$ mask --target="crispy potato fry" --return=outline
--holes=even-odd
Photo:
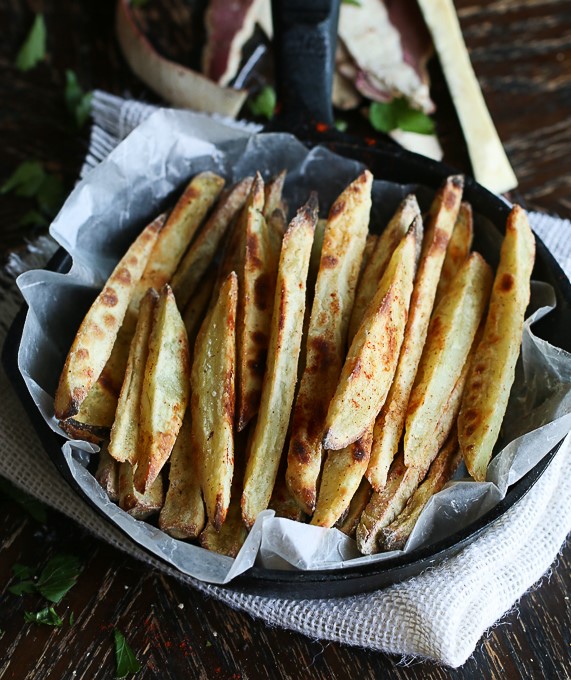
[[[250,195],[241,216],[244,251],[244,266],[239,275],[238,319],[237,328],[237,430],[241,431],[258,411],[266,362],[277,267],[277,261],[270,242],[269,231],[262,213],[264,197],[264,184],[259,172],[254,181]]]
[[[248,531],[242,521],[240,503],[240,496],[239,489],[233,489],[231,498],[225,522],[218,531],[210,520],[200,535],[200,543],[202,547],[208,550],[234,558],[237,556],[248,535]]]
[[[201,325],[207,312],[214,288],[217,273],[216,269],[210,269],[205,274],[201,280],[196,291],[185,308],[183,314],[183,320],[187,333],[191,358],[193,353],[195,341]]]
[[[436,292],[434,306],[436,306],[447,290],[451,282],[470,253],[473,239],[473,219],[472,208],[470,204],[462,201],[456,222],[449,241]]]
[[[129,514],[137,519],[142,520],[160,511],[164,501],[164,490],[162,476],[159,474],[145,493],[139,493],[134,486],[134,479],[133,466],[128,462],[119,463],[119,506]]]
[[[402,201],[393,217],[389,222],[378,241],[362,272],[357,289],[349,326],[348,336],[350,345],[361,324],[368,306],[375,294],[381,279],[394,251],[401,241],[415,218],[420,216],[420,210],[416,197],[411,193]]]
[[[506,234],[502,245],[499,264],[494,281],[489,309],[482,338],[472,360],[459,418],[459,441],[470,476],[479,481],[485,480],[487,467],[501,427],[514,377],[515,367],[520,349],[524,318],[530,295],[530,279],[535,257],[535,242],[525,212],[516,204],[509,215],[506,227]]]
[[[267,508],[275,482],[287,431],[294,395],[305,305],[306,281],[312,244],[318,209],[316,195],[312,194],[309,200],[292,221],[284,237],[279,263],[266,373],[264,379],[259,413],[249,451],[242,498],[242,515],[246,526],[252,526],[258,513]]]
[[[473,253],[462,266],[451,287],[435,311],[430,322],[426,343],[417,373],[407,411],[404,441],[405,464],[425,468],[423,453],[444,405],[464,366],[488,301],[492,280],[491,269],[478,253]]]
[[[139,418],[141,403],[141,396],[148,353],[149,339],[153,322],[155,308],[159,297],[158,292],[151,288],[144,297],[140,308],[140,312],[128,359],[126,372],[118,403],[115,419],[112,426],[109,444],[109,454],[119,462],[129,461],[133,466],[137,463],[139,432]]]
[[[186,331],[171,288],[166,283],[156,304],[153,324],[148,343],[148,352],[141,394],[140,420],[139,425],[140,431],[134,482],[136,490],[143,494],[149,490],[169,456],[180,429],[189,398],[189,351]]]
[[[343,515],[347,510],[359,486],[367,468],[371,450],[373,425],[356,441],[340,451],[329,451],[326,458],[320,484],[316,507],[311,524],[324,527],[332,527]]]
[[[275,511],[275,516],[301,522],[305,521],[305,514],[289,490],[285,478],[285,465],[281,464],[287,462],[284,456],[281,462],[280,467],[268,508]]]
[[[283,211],[277,208],[266,220],[269,233],[270,246],[276,263],[279,259],[284,234],[287,228],[287,224],[285,215]]]
[[[374,421],[383,405],[394,377],[406,325],[416,268],[418,245],[422,237],[422,219],[417,216],[394,253],[349,350],[335,393],[330,403],[325,423],[324,448],[338,450],[348,446],[362,436]]]
[[[314,238],[310,260],[308,275],[308,294],[313,300],[313,294],[319,270],[322,250],[327,223],[327,219],[318,219],[315,230]]]
[[[306,513],[312,514],[316,499],[316,486],[321,467],[324,423],[328,405],[334,392],[341,369],[345,347],[348,323],[367,234],[371,204],[372,174],[366,171],[340,195],[331,208],[325,232],[306,345],[305,367],[294,409],[286,478],[290,490]]]
[[[236,312],[238,289],[237,275],[232,272],[221,287],[219,298],[203,323],[196,340],[191,377],[191,390],[192,444],[199,460],[201,487],[209,521],[217,532],[223,524],[228,511],[234,465],[234,440],[233,435],[235,392],[235,365],[236,361],[235,342]]]
[[[99,377],[110,355],[135,287],[142,275],[152,249],[157,239],[159,227],[155,221],[146,227],[130,247],[117,265],[82,322],[67,357],[60,379],[55,398],[55,414],[58,419],[64,420],[77,414],[82,403]]]
[[[264,207],[264,217],[268,221],[277,209],[285,215],[286,211],[282,196],[283,194],[283,187],[286,179],[287,171],[283,170],[266,185],[264,193],[265,194]]]
[[[431,313],[433,309],[436,289],[445,257],[446,248],[458,214],[463,188],[463,178],[454,176],[447,179],[435,197],[432,203],[410,304],[409,315],[395,377],[384,405],[377,418],[373,438],[373,444],[367,477],[374,489],[378,491],[385,485],[389,468],[397,453],[404,426],[407,407],[425,343]]]
[[[449,438],[433,462],[425,479],[408,501],[404,509],[391,524],[381,530],[379,538],[379,546],[381,551],[399,550],[403,549],[420,515],[433,495],[439,492],[451,478],[456,470],[461,459],[456,428],[455,427]]]
[[[356,492],[351,500],[347,513],[339,520],[336,526],[341,531],[350,537],[354,538],[355,534],[361,515],[368,503],[373,492],[373,490],[367,479],[363,477]]]
[[[182,259],[172,279],[172,287],[180,309],[184,309],[195,293],[204,274],[212,262],[221,241],[229,227],[243,208],[253,183],[253,177],[246,177],[222,195],[212,214]]]
[[[101,380],[101,375],[99,380],[95,383],[82,403],[78,413],[73,417],[59,423],[61,428],[72,438],[85,440],[98,444],[108,437],[110,428],[113,423],[117,401],[117,394],[114,389],[106,380]]]
[[[397,456],[390,469],[385,487],[379,492],[374,492],[365,510],[361,516],[357,530],[357,541],[359,549],[364,555],[379,551],[377,543],[381,530],[393,522],[425,476],[428,469],[452,431],[457,418],[470,362],[466,361],[458,378],[444,406],[440,417],[431,437],[427,441],[421,457],[425,467],[405,467],[402,453]]]
[[[143,289],[141,297],[150,286],[160,290],[164,284],[170,282],[185,252],[210,209],[214,204],[223,188],[225,183],[223,178],[211,172],[202,172],[194,177],[190,182],[168,217],[155,246],[142,278]]]
[[[101,446],[98,464],[95,476],[96,480],[104,490],[111,501],[117,503],[119,500],[119,473],[118,464],[116,460],[110,456],[105,446]]]
[[[205,514],[200,485],[198,462],[196,453],[193,449],[191,439],[191,418],[190,409],[187,409],[182,425],[172,451],[170,459],[169,484],[165,500],[159,516],[159,528],[175,538],[185,540],[197,537],[205,526]]]

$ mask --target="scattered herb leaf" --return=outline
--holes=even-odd
[[[63,184],[60,178],[55,175],[46,174],[43,182],[39,188],[36,197],[38,205],[41,211],[51,216],[55,215],[63,203],[65,196],[65,192]]]
[[[208,640],[207,639],[205,646],[207,648],[211,647],[212,646],[212,642]]]
[[[0,194],[4,194],[13,191],[17,196],[30,197],[35,196],[39,190],[45,178],[46,174],[40,162],[36,161],[25,161],[19,165],[13,173],[0,188]]]
[[[124,678],[130,673],[135,673],[141,670],[141,666],[120,630],[115,629],[114,632],[116,663],[116,678]]]
[[[265,117],[270,120],[273,116],[277,100],[275,91],[272,86],[266,85],[259,93],[248,102],[248,106],[252,114],[256,116]]]
[[[27,71],[35,67],[37,63],[41,61],[45,58],[46,50],[46,27],[42,14],[37,14],[34,23],[19,52],[16,58],[15,64],[18,69],[22,71]]]
[[[24,594],[29,594],[35,592],[35,585],[33,581],[29,580],[24,580],[10,586],[7,591],[15,595],[20,596]]]
[[[89,118],[90,108],[92,97],[92,92],[85,93],[79,84],[76,74],[71,70],[66,70],[66,76],[65,99],[67,108],[69,112],[74,119],[78,128],[81,128]]]
[[[76,556],[70,555],[59,555],[49,560],[43,569],[37,582],[36,587],[37,591],[45,598],[50,601],[57,604],[75,584],[78,578],[80,571],[80,561]]]
[[[3,478],[0,478],[0,495],[10,499],[18,504],[31,516],[40,523],[45,524],[47,520],[47,516],[46,507],[37,500],[32,498]],[[0,193],[2,193],[1,188]]]
[[[373,127],[377,130],[387,133],[398,128],[404,131],[415,132],[421,134],[432,134],[434,131],[434,123],[432,119],[422,112],[411,107],[407,100],[403,98],[397,98],[387,103],[375,102],[371,104],[369,111],[369,119]]]
[[[22,216],[18,222],[19,226],[26,226],[30,225],[39,226],[47,226],[48,222],[47,218],[42,214],[36,210],[29,210]]]
[[[341,132],[345,132],[347,130],[348,126],[348,122],[342,119],[338,119],[336,120],[335,121],[335,126],[337,130]]]
[[[34,574],[34,569],[31,567],[17,563],[12,566],[13,573],[17,578],[24,579],[30,579]]]
[[[74,614],[73,610],[70,614],[69,619],[69,625],[72,627],[75,621]]]
[[[53,607],[47,607],[37,612],[25,612],[24,618],[26,622],[43,624],[46,625],[59,627],[63,625],[63,619],[58,615]]]
[[[362,0],[342,0],[342,4],[345,4],[360,7],[362,6],[361,1]]]

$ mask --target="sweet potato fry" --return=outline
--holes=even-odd
[[[55,398],[55,414],[58,419],[64,420],[77,414],[82,403],[99,377],[109,357],[135,288],[142,275],[152,250],[156,242],[160,226],[155,221],[145,228],[130,247],[115,268],[81,324],[67,357],[60,379]]]
[[[244,249],[244,267],[239,273],[239,286],[237,336],[237,428],[240,432],[258,411],[266,362],[277,267],[277,262],[270,240],[268,226],[263,216],[264,186],[262,178],[258,172],[254,181],[251,192],[241,217]]]
[[[461,459],[456,427],[433,462],[425,479],[408,501],[404,509],[391,524],[381,530],[379,538],[379,547],[381,551],[389,551],[403,549],[420,515],[432,496],[439,492],[450,479],[456,470]]]
[[[535,257],[535,242],[525,212],[516,204],[509,215],[506,227],[506,234],[502,245],[499,264],[494,281],[491,299],[482,338],[472,360],[459,418],[459,441],[467,468],[472,477],[479,481],[485,480],[487,467],[498,436],[507,405],[521,343],[524,315],[530,298],[530,279]]]
[[[159,516],[159,528],[175,538],[185,540],[197,537],[203,529],[205,522],[205,514],[200,485],[198,462],[196,453],[193,449],[191,439],[191,418],[190,409],[187,409],[182,425],[172,451],[170,459],[169,484],[164,503]]]
[[[442,268],[434,302],[434,306],[436,306],[449,287],[451,282],[470,252],[473,239],[473,219],[472,208],[470,204],[466,202],[462,202],[454,228],[447,247],[446,254]]]
[[[356,292],[354,305],[352,310],[348,334],[350,345],[362,321],[367,308],[374,296],[381,279],[394,251],[408,230],[414,219],[420,216],[420,210],[416,197],[410,194],[402,201],[394,215],[379,238],[375,247],[362,272]]]
[[[225,182],[221,177],[211,172],[204,172],[195,176],[190,182],[168,217],[155,246],[142,278],[143,288],[141,295],[150,287],[160,290],[164,284],[170,282],[185,252],[208,212],[215,202],[223,188]]]
[[[274,486],[287,431],[294,395],[305,305],[306,280],[318,208],[316,195],[312,194],[308,202],[292,221],[284,237],[279,263],[266,373],[264,379],[259,413],[249,450],[242,499],[242,515],[246,526],[252,526],[258,513],[267,508]]]
[[[141,405],[141,396],[148,353],[149,339],[151,332],[156,304],[159,296],[157,292],[150,288],[141,303],[139,318],[131,346],[124,380],[119,399],[115,418],[111,431],[109,446],[109,454],[119,462],[129,461],[133,467],[137,461],[139,433],[139,417]]]
[[[432,316],[425,346],[415,381],[407,411],[404,441],[405,464],[424,468],[423,452],[427,445],[427,440],[431,438],[442,409],[462,371],[467,359],[479,325],[487,305],[492,281],[491,269],[478,253],[473,253],[466,261],[455,278],[450,291],[442,300]]]
[[[394,377],[405,329],[416,269],[418,247],[422,233],[421,219],[417,216],[394,253],[349,350],[335,393],[330,403],[325,423],[324,448],[336,450],[346,447],[361,437],[375,419],[383,405]]]
[[[373,425],[357,440],[340,451],[329,451],[326,458],[320,484],[316,507],[311,524],[324,527],[332,527],[346,511],[360,484],[367,468],[371,451]]]
[[[447,244],[457,218],[463,187],[463,178],[454,176],[447,179],[433,200],[423,241],[423,245],[410,305],[409,315],[395,377],[384,405],[376,420],[371,456],[367,477],[375,490],[379,491],[384,486],[389,467],[397,453],[404,426],[407,407],[425,343],[430,318],[434,305],[435,295],[445,256]]]
[[[345,347],[348,323],[368,228],[371,202],[372,175],[366,170],[339,197],[332,206],[326,227],[307,338],[305,366],[294,409],[286,477],[289,488],[306,513],[312,514],[316,498],[316,486],[321,467],[324,422],[330,400],[334,392],[341,369]]]
[[[184,256],[172,278],[172,287],[180,309],[184,309],[196,291],[202,278],[213,259],[221,241],[230,226],[244,206],[252,185],[253,178],[247,177],[239,182],[226,192],[222,194],[213,212]]]
[[[217,301],[203,323],[196,340],[191,375],[191,440],[199,461],[201,485],[209,521],[218,532],[224,521],[228,511],[234,464],[234,439],[233,434],[235,395],[235,365],[236,361],[235,342],[236,314],[238,283],[236,274],[232,272],[223,284]]]
[[[124,462],[119,465],[119,506],[136,519],[143,520],[160,511],[164,500],[164,491],[162,476],[159,474],[150,486],[144,493],[139,493],[134,486],[134,479],[133,466],[128,462]]]
[[[163,288],[156,306],[153,324],[148,344],[148,352],[141,394],[139,446],[138,444],[137,463],[134,476],[134,485],[137,491],[142,494],[149,490],[169,456],[180,429],[189,398],[189,351],[186,331],[170,286],[166,284]]]

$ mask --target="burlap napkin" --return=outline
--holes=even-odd
[[[494,624],[549,568],[571,528],[571,435],[566,441],[542,477],[527,495],[475,541],[456,556],[406,582],[366,595],[325,600],[288,600],[238,594],[184,576],[145,553],[83,503],[61,478],[46,455],[4,373],[0,371],[0,474],[118,548],[236,608],[262,618],[270,624],[295,630],[311,637],[332,640],[397,654],[427,657],[455,667],[464,663],[487,628]],[[97,163],[139,122],[153,111],[152,107],[97,92],[93,107],[95,124],[84,172]],[[0,343],[21,300],[11,279],[15,270],[39,266],[46,261],[54,246],[47,238],[33,245],[25,262],[12,261],[9,271],[0,272]],[[571,269],[571,222],[533,213],[529,216],[535,230],[550,248],[569,276]]]

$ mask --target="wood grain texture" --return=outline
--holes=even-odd
[[[475,678],[571,678],[571,619],[570,592],[571,548],[568,543],[550,572],[478,645],[474,655],[456,672],[431,663],[402,664],[397,657],[315,640],[265,625],[154,571],[90,536],[61,515],[51,511],[47,528],[41,527],[12,502],[0,502],[0,678],[19,680],[72,679],[97,680],[114,677],[113,628],[120,627],[144,667],[137,678],[219,678],[223,679],[290,678],[362,678],[471,680]],[[460,20],[490,110],[520,182],[518,198],[532,207],[569,217],[571,210],[571,16],[571,0],[489,0],[485,3],[457,0]],[[67,115],[62,95],[65,68],[74,69],[83,88],[99,88],[156,102],[155,97],[127,70],[113,36],[113,1],[0,0],[0,26],[5,27],[0,47],[0,184],[22,160],[39,159],[52,171],[61,174],[68,188],[73,185],[88,145],[88,128],[77,131]],[[56,609],[67,620],[60,630],[23,622],[25,611],[37,611],[44,603],[35,595],[17,597],[8,593],[13,563],[44,565],[52,555],[67,551],[80,555],[84,568],[78,582]],[[437,62],[433,61],[434,96],[438,105],[437,126],[448,161],[463,171],[470,168],[457,119]],[[27,200],[7,195],[0,200],[0,258],[24,246],[24,239],[39,231],[17,223],[31,206]],[[38,10],[43,10],[48,28],[48,62],[23,75],[12,66],[15,55]],[[179,29],[172,26],[157,34],[157,46],[190,65],[197,57]],[[185,0],[151,3],[148,27],[166,26],[165,16],[188,17]],[[73,627],[68,623],[72,610],[76,618]]]

